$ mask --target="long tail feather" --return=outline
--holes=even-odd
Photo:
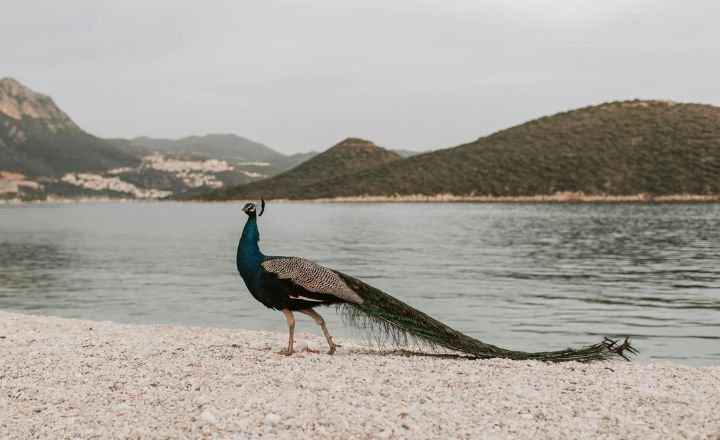
[[[538,360],[550,362],[562,362],[569,361],[588,362],[621,358],[629,361],[628,355],[638,353],[627,338],[622,342],[606,338],[598,343],[577,349],[568,349],[559,351],[531,353],[504,349],[470,337],[449,327],[426,314],[379,290],[361,281],[342,273],[336,272],[363,300],[363,304],[344,303],[339,306],[343,319],[349,324],[362,329],[371,331],[398,344],[404,344],[411,340],[417,340],[433,346],[438,346],[464,353],[477,358],[506,358],[516,360]]]

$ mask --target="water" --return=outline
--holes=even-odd
[[[260,221],[261,247],[266,254],[303,256],[355,276],[394,295],[454,327],[490,343],[521,350],[548,350],[595,342],[603,336],[631,336],[642,353],[639,361],[671,360],[694,365],[720,365],[720,204],[271,204]],[[136,323],[166,323],[286,331],[285,319],[280,312],[267,310],[251,297],[234,269],[236,244],[246,218],[238,204],[139,203],[135,204],[34,205],[0,206],[0,309],[68,317]],[[349,335],[331,308],[322,311],[338,341]],[[310,319],[298,316],[298,331],[320,333]]]

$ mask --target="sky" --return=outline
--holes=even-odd
[[[48,95],[84,129],[100,137],[126,137],[145,136],[171,138],[210,133],[233,133],[261,142],[283,153],[323,150],[347,137],[363,137],[388,148],[418,150],[452,147],[540,116],[603,102],[630,99],[662,99],[720,105],[720,25],[720,1],[613,0],[442,0],[167,1],[109,0],[2,0],[0,26],[0,77],[12,77],[37,91]]]

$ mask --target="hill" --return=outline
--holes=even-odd
[[[332,178],[325,180],[322,187],[302,187],[304,191],[290,191],[292,199],[373,195],[378,196],[447,194],[467,196],[521,197],[569,192],[579,192],[589,195],[628,195],[645,194],[656,196],[681,194],[720,195],[720,108],[708,105],[636,100],[597,105],[541,118],[504,130],[457,147],[414,156],[361,171],[348,178]],[[282,188],[275,188],[276,193],[283,193]],[[288,188],[294,182],[287,181]]]
[[[135,151],[138,155],[145,156],[150,153],[160,153],[173,159],[196,160],[219,160],[227,163],[232,169],[217,175],[220,182],[230,186],[244,184],[277,175],[292,168],[317,154],[316,152],[302,153],[287,156],[272,149],[263,144],[232,134],[209,134],[201,136],[189,136],[178,140],[137,137],[130,140],[118,139],[109,140],[123,150],[131,152]],[[186,194],[202,193],[204,188],[200,187]]]
[[[71,171],[97,171],[117,167],[134,166],[140,163],[138,158],[117,148],[112,144],[87,133],[78,127],[67,115],[58,108],[50,97],[32,91],[14,79],[6,78],[0,80],[0,171],[21,173],[27,176],[60,176]]]
[[[168,139],[160,139],[144,137],[136,137],[130,141],[134,144],[144,147],[150,150],[175,153],[190,153],[197,154],[212,158],[235,162],[243,161],[250,162],[271,162],[285,159],[286,156],[260,143],[232,134],[209,134],[202,136],[190,136],[176,140]]]
[[[47,96],[34,92],[14,79],[0,79],[0,200],[27,200],[93,198],[151,198],[180,197],[230,185],[237,185],[272,176],[291,168],[313,154],[286,156],[263,145],[235,135],[191,136],[177,141],[158,139],[140,138],[136,140],[116,139],[100,139],[85,132]]]
[[[282,171],[286,171],[291,169],[300,164],[309,160],[319,153],[316,151],[310,151],[312,152],[301,153],[297,153],[287,156],[282,159],[278,160],[273,163],[274,166]]]
[[[326,182],[346,179],[350,179],[357,173],[400,160],[401,156],[394,152],[377,146],[370,141],[354,138],[348,138],[320,154],[290,170],[277,176],[237,187],[216,190],[200,198],[211,200],[217,200],[264,197],[270,199],[287,198],[291,199],[306,198],[312,198],[316,194],[320,194],[326,191]]]

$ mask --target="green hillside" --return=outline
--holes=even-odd
[[[708,105],[636,100],[604,104],[566,112],[528,122],[454,148],[440,150],[365,169],[352,175],[326,179],[321,187],[302,186],[296,190],[284,189],[293,186],[293,180],[285,180],[283,189],[275,185],[273,194],[289,194],[292,199],[372,195],[432,195],[441,194],[489,196],[517,196],[550,195],[561,192],[581,192],[587,195],[633,195],[642,193],[656,196],[680,194],[711,195],[720,194],[720,108]],[[254,188],[263,189],[259,181]],[[246,190],[235,192],[244,195]]]
[[[275,161],[285,159],[284,155],[262,144],[237,135],[229,134],[210,134],[202,136],[190,136],[180,139],[160,139],[144,137],[139,137],[132,139],[132,143],[151,150],[176,153],[188,153],[199,154],[209,157],[226,160],[232,163],[239,161]]]
[[[310,198],[327,190],[326,186],[328,181],[342,180],[362,171],[400,160],[400,156],[396,153],[377,146],[368,141],[354,138],[350,138],[343,141],[326,151],[313,157],[309,160],[288,171],[277,176],[237,187],[217,190],[200,197],[209,200],[217,200],[264,197],[269,199],[287,198],[291,199]]]

